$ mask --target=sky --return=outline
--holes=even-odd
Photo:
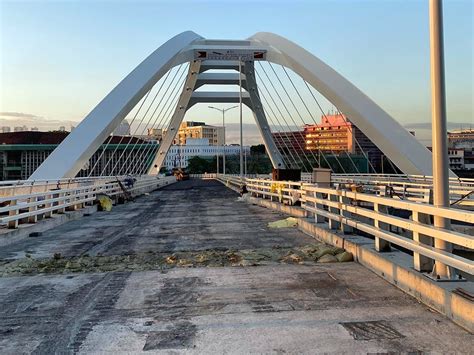
[[[0,1],[0,125],[11,124],[44,127],[75,124],[84,118],[102,98],[147,56],[171,37],[186,30],[192,30],[206,38],[221,39],[244,39],[260,31],[277,33],[300,45],[334,68],[371,98],[403,125],[422,123],[429,127],[430,105],[428,0],[392,0],[232,1],[87,1]],[[451,0],[444,2],[444,24],[447,108],[450,126],[474,124],[473,60],[474,56],[473,37],[473,0]],[[185,119],[220,123],[220,114],[204,105],[200,105],[188,112]],[[230,127],[237,127],[238,110],[231,110],[226,117]],[[252,128],[253,117],[247,109],[244,113],[244,121]],[[325,109],[331,109],[330,103],[325,103]]]

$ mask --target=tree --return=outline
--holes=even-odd
[[[187,169],[190,174],[202,174],[207,172],[208,173],[215,173],[216,171],[216,162],[215,158],[213,159],[205,159],[198,156],[193,156],[195,157],[191,157],[188,161],[188,167]]]
[[[250,147],[250,152],[252,155],[255,154],[266,154],[266,150],[264,145],[262,144],[257,144],[259,145],[254,145]]]

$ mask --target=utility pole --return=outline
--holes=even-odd
[[[225,162],[226,163],[225,158],[226,160],[225,147],[226,142],[225,135],[225,113],[230,110],[238,107],[238,105],[237,105],[230,107],[221,109],[213,106],[208,106],[208,108],[218,110],[216,111],[222,112],[222,116],[223,128],[224,132],[223,133],[223,144],[222,148],[223,148],[222,152],[223,156],[223,174],[225,174],[226,170]],[[219,173],[219,171],[216,172]]]
[[[450,203],[449,198],[449,172],[447,138],[446,107],[445,98],[444,57],[442,2],[441,0],[429,0],[429,7],[430,54],[431,73],[432,111],[432,151],[433,173],[433,204],[437,207],[449,207]],[[450,267],[436,260],[433,271],[433,276],[438,279],[449,279],[454,277],[453,273]],[[442,217],[434,216],[434,226],[438,228],[450,229],[450,220]],[[452,244],[434,237],[434,245],[437,249],[450,252],[452,249]]]
[[[239,57],[239,98],[240,118],[240,176],[242,179],[243,175],[243,163],[244,165],[243,156],[243,136],[242,107],[242,64],[241,57]]]
[[[247,176],[247,151],[245,151],[244,154],[245,165],[244,174],[246,178]]]

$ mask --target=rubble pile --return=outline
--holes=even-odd
[[[322,243],[317,243],[298,247],[289,248],[276,245],[271,248],[250,249],[246,250],[218,249],[209,249],[201,251],[181,251],[170,254],[149,251],[145,253],[138,253],[126,255],[101,255],[93,256],[85,255],[74,257],[64,257],[57,253],[48,258],[35,259],[28,253],[25,258],[10,261],[6,260],[0,261],[0,276],[6,276],[32,274],[54,274],[86,272],[131,271],[162,270],[175,267],[212,267],[235,266],[256,266],[282,263],[305,264],[340,262],[346,262],[354,260],[352,254],[340,248],[332,247]]]

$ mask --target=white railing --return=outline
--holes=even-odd
[[[301,203],[301,207],[310,215],[314,217],[314,223],[326,223],[329,229],[339,230],[345,233],[357,231],[367,234],[374,238],[376,250],[382,251],[388,247],[390,243],[409,250],[413,253],[413,267],[419,271],[427,271],[434,260],[450,266],[474,276],[474,261],[433,247],[434,238],[443,240],[470,251],[474,251],[474,236],[449,229],[436,228],[430,223],[434,216],[449,219],[454,223],[474,224],[474,212],[451,208],[439,208],[425,203],[396,199],[377,195],[342,189],[318,187],[317,185],[300,182],[273,181],[264,179],[243,179],[234,176],[220,175],[218,179],[229,186],[240,187],[244,182],[253,197],[275,200],[283,203],[294,204],[296,196]]]
[[[371,186],[390,186],[395,196],[404,199],[420,201],[420,198],[426,202],[430,202],[430,193],[433,187],[432,177],[417,175],[393,175],[371,174],[332,174],[332,181],[336,183],[352,183],[359,184],[370,189]],[[451,204],[457,207],[470,209],[474,209],[474,179],[458,178],[450,178],[450,183],[449,192]]]
[[[97,178],[64,179],[52,181],[20,181],[10,185],[6,183],[0,187],[0,225],[5,225],[11,228],[17,228],[20,222],[35,223],[41,218],[52,217],[53,213],[60,214],[68,210],[76,210],[93,203],[98,194],[104,194],[112,197],[126,193],[123,188],[133,196],[139,195],[176,181],[174,177],[157,178],[156,176],[140,176],[135,178],[133,185],[127,186],[126,178],[117,178],[113,177]]]
[[[190,174],[190,177],[196,179],[216,179],[217,175],[216,173],[204,173],[202,174]]]

